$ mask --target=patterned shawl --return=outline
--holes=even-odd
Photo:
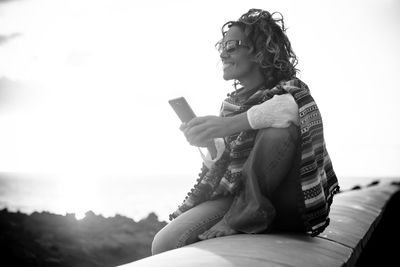
[[[261,87],[243,103],[237,102],[232,94],[223,103],[220,116],[232,116],[246,111],[253,106],[269,100],[275,95],[290,93],[294,98],[299,108],[301,147],[301,159],[299,181],[301,187],[299,209],[306,231],[313,236],[322,232],[329,223],[329,211],[333,196],[339,189],[337,178],[333,169],[332,164],[325,145],[321,115],[315,102],[311,96],[308,87],[298,78],[282,82],[270,90]],[[226,148],[219,160],[209,170],[204,164],[196,184],[188,194],[183,203],[175,212],[170,215],[170,221],[184,212],[205,201],[210,200],[222,195],[233,194],[242,189],[241,176],[242,168],[253,147],[257,130],[249,130],[234,134],[225,138]]]

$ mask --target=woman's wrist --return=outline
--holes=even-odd
[[[237,115],[230,117],[225,117],[228,119],[227,122],[226,128],[229,132],[228,136],[229,135],[251,129],[247,116],[247,112],[244,112]]]

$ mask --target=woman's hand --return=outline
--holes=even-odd
[[[213,139],[215,138],[224,137],[232,134],[230,127],[231,118],[227,117],[209,116],[205,116],[203,117],[197,117],[193,119],[187,123],[182,124],[180,128],[184,133],[187,140],[191,145],[199,147],[208,147],[212,144],[214,144]]]

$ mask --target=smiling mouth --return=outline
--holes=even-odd
[[[224,70],[229,67],[235,64],[231,63],[223,63],[223,70]]]

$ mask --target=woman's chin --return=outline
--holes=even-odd
[[[223,75],[223,79],[227,81],[230,80],[234,79],[234,77],[231,77],[233,76],[228,73],[224,73]]]

